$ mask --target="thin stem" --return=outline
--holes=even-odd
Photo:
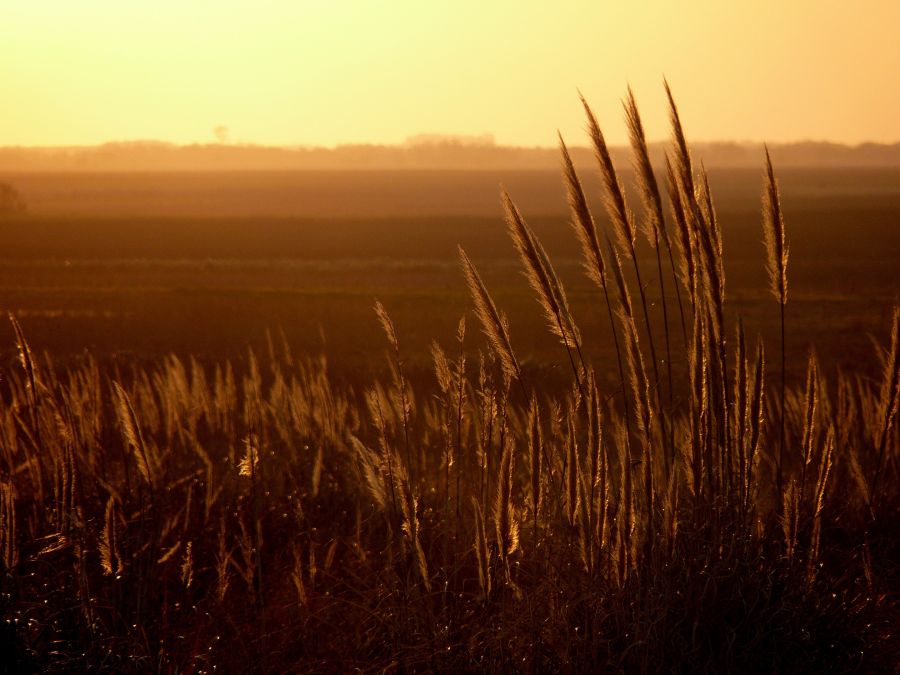
[[[785,427],[786,421],[785,398],[786,365],[785,344],[785,302],[780,302],[780,325],[781,359],[780,402],[781,408],[779,453],[777,467],[778,508],[783,509],[783,467],[785,443]]]
[[[670,336],[667,305],[661,259],[659,235],[657,231],[655,234],[656,244],[657,269],[660,287],[664,326],[668,388],[668,411],[660,410],[661,419],[666,413],[671,414],[673,405],[673,380],[671,362]],[[671,470],[671,466],[674,459],[674,425],[670,425],[669,432],[669,442],[668,451],[665,455],[665,473],[667,481]]]

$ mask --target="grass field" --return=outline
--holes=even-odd
[[[0,221],[0,299],[15,319],[0,328],[0,617],[0,665],[18,672],[892,672],[900,646],[898,537],[898,336],[900,171],[794,170],[779,175],[790,257],[785,345],[766,262],[761,211],[762,171],[715,171],[709,176],[717,217],[703,191],[684,188],[693,167],[676,152],[680,210],[695,266],[675,295],[667,261],[661,294],[655,253],[641,238],[632,260],[626,237],[593,255],[569,225],[566,187],[555,172],[445,172],[10,176],[30,205],[29,216]],[[606,216],[594,170],[581,172],[599,233],[628,226]],[[611,303],[582,269],[601,259]],[[528,224],[503,211],[497,191],[502,180]],[[626,172],[627,198],[641,221],[641,198]],[[464,275],[458,244],[475,264]]]

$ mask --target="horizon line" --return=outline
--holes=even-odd
[[[154,147],[171,149],[194,148],[219,148],[306,151],[312,150],[329,151],[347,148],[375,148],[414,149],[447,147],[467,149],[503,149],[545,151],[558,151],[558,145],[524,145],[497,143],[490,134],[475,136],[425,133],[412,136],[401,142],[384,142],[350,141],[327,145],[294,143],[290,144],[272,144],[260,142],[239,140],[227,141],[197,141],[181,142],[150,138],[142,138],[111,140],[95,143],[73,144],[0,144],[0,151],[11,150],[49,151],[56,150],[86,150],[110,147]],[[828,146],[855,149],[874,146],[891,147],[900,145],[900,139],[893,141],[862,141],[854,143],[824,139],[807,138],[787,141],[771,141],[743,139],[694,140],[691,145],[700,146],[775,147],[798,146]],[[648,146],[670,145],[670,139],[648,140]],[[569,148],[590,149],[590,144],[567,143]],[[630,148],[629,142],[611,143],[610,148]]]

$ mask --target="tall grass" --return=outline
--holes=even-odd
[[[777,487],[779,495],[783,494],[783,469],[785,442],[785,400],[786,360],[785,309],[787,302],[787,275],[788,247],[786,243],[785,226],[781,209],[779,189],[768,150],[766,148],[766,180],[763,197],[764,211],[764,236],[767,258],[767,269],[771,292],[779,304],[781,365],[780,380],[780,402],[782,413],[780,417],[778,458],[777,459]]]
[[[452,349],[433,344],[434,386],[413,389],[389,306],[374,306],[386,339],[390,379],[337,388],[322,357],[297,357],[271,342],[267,358],[207,366],[169,356],[150,366],[108,369],[90,357],[63,371],[33,354],[22,327],[13,319],[21,366],[3,372],[0,419],[0,653],[14,670],[137,672],[438,671],[814,672],[890,670],[898,653],[897,545],[900,371],[896,309],[888,345],[875,350],[883,370],[879,381],[853,373],[830,374],[811,353],[804,382],[787,387],[783,329],[779,389],[770,394],[765,343],[743,324],[727,327],[723,233],[705,172],[693,163],[675,102],[667,86],[674,139],[666,158],[666,195],[660,190],[633,95],[625,100],[646,234],[655,251],[651,276],[642,273],[633,212],[595,116],[584,102],[607,211],[606,220],[596,217],[564,142],[559,143],[573,229],[616,348],[616,364],[593,363],[584,345],[599,337],[582,333],[547,253],[508,194],[502,194],[509,235],[571,379],[565,390],[550,389],[516,355],[528,338],[510,325],[472,261],[460,248],[461,270],[486,339],[476,346],[461,320]],[[772,165],[766,156],[764,227],[772,290],[784,312],[787,285],[785,227]],[[678,304],[687,374],[672,373],[669,305]],[[655,340],[664,335],[666,378],[660,380]],[[608,391],[597,374],[607,369],[619,374]],[[660,314],[650,313],[649,293],[664,297]]]

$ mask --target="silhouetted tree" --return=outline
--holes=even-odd
[[[0,183],[0,217],[7,216],[21,215],[27,212],[27,205],[24,198],[16,188],[6,183]]]

